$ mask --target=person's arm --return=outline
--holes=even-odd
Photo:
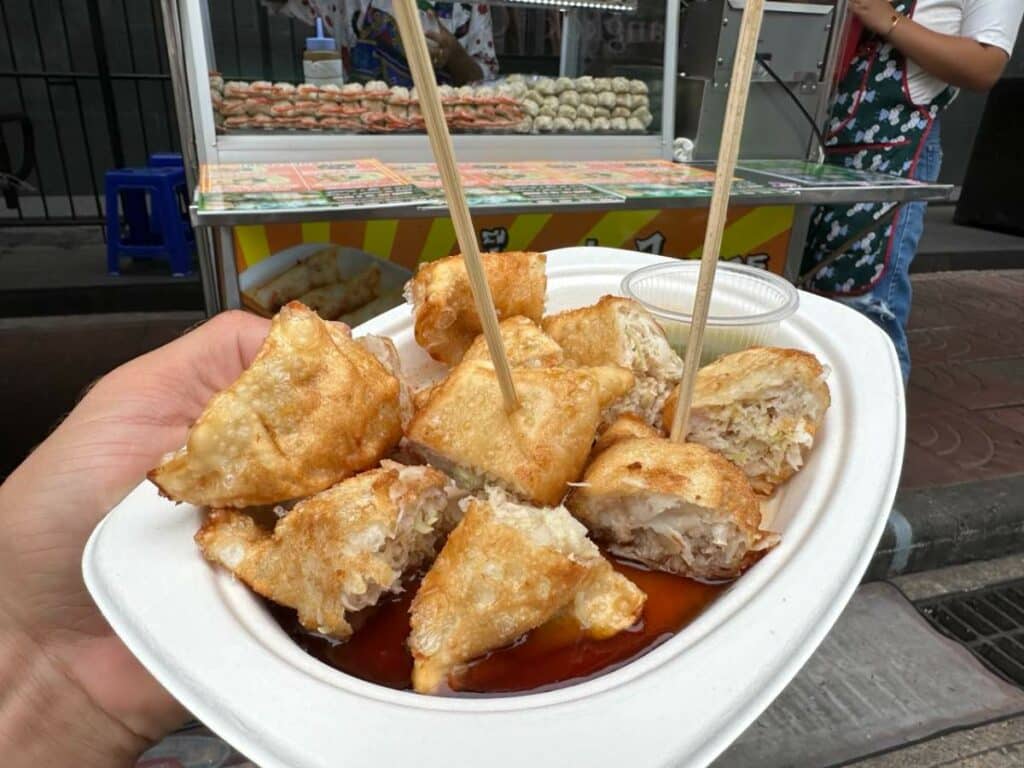
[[[3,768],[37,768],[41,766],[74,766],[78,768],[129,768],[146,746],[185,721],[185,712],[146,671],[111,630],[91,600],[83,583],[81,559],[85,543],[97,523],[169,452],[183,445],[189,428],[215,393],[229,386],[254,359],[268,331],[269,321],[240,312],[220,315],[176,341],[121,366],[95,384],[64,421],[0,486],[0,757]]]
[[[1008,54],[998,46],[986,45],[970,38],[943,34],[930,30],[908,17],[901,17],[894,28],[892,20],[894,9],[888,0],[851,0],[850,7],[868,29],[883,37],[908,58],[912,60],[925,71],[951,85],[979,91],[989,90],[998,80],[1008,61]]]

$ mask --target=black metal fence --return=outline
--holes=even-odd
[[[160,11],[156,0],[0,0],[0,116],[11,118],[0,124],[0,187],[6,188],[6,202],[0,201],[0,225],[98,223],[102,217],[102,179],[107,168],[143,163],[150,152],[175,151],[179,147]],[[28,171],[23,182],[11,177],[18,171]]]
[[[106,169],[143,164],[152,152],[179,151],[179,142],[159,0],[0,0],[0,226],[102,223],[103,217],[103,176]],[[212,37],[221,67],[231,74],[245,73],[277,80],[301,80],[301,51],[308,27],[284,16],[269,16],[259,0],[218,0],[209,3]]]

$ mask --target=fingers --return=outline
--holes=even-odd
[[[427,38],[427,48],[431,61],[435,66],[439,63],[443,50],[437,38],[436,33],[428,32],[424,34]]]
[[[176,340],[120,367],[106,377],[100,385],[107,389],[114,387],[128,390],[149,387],[161,382],[160,390],[175,392],[183,407],[197,416],[212,395],[230,385],[253,361],[269,331],[270,321],[245,312],[231,311],[218,315]]]
[[[441,47],[437,44],[432,41],[427,41],[427,49],[429,54],[433,57],[440,53]]]
[[[196,330],[209,335],[201,340],[205,343],[209,342],[214,349],[220,348],[220,352],[226,347],[230,348],[233,342],[237,356],[236,361],[239,367],[239,373],[250,365],[264,342],[270,328],[270,320],[243,311],[236,310],[221,313]]]
[[[86,535],[97,519],[114,505],[168,452],[182,446],[188,429],[216,393],[231,385],[256,356],[269,330],[270,321],[247,313],[232,312],[217,316],[179,339],[125,364],[100,380],[52,435],[10,477],[8,482],[21,480],[37,492],[22,494],[48,499],[45,505],[56,512],[70,498],[73,502],[66,515]]]

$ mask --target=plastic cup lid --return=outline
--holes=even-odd
[[[306,38],[306,49],[314,51],[332,51],[337,50],[337,44],[334,38],[324,36],[323,31],[323,19],[318,17],[316,20],[316,36]]]

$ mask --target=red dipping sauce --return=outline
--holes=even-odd
[[[463,672],[449,680],[450,689],[444,694],[456,696],[481,696],[545,691],[581,682],[625,665],[673,636],[700,614],[729,585],[708,584],[612,560],[613,565],[648,595],[641,619],[631,628],[603,641],[587,638],[573,618],[556,619],[526,634],[511,645],[492,652],[471,663]],[[406,644],[410,631],[408,610],[420,582],[418,577],[407,582],[405,593],[384,598],[380,604],[359,614],[353,624],[357,632],[344,644],[309,632],[299,625],[295,611],[267,603],[276,620],[302,649],[325,664],[360,679],[399,690],[411,690],[412,658]]]

